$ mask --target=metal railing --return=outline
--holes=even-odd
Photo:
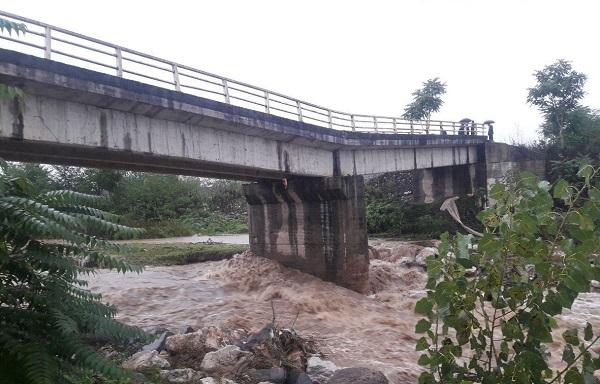
[[[424,134],[459,135],[461,134],[486,135],[486,124],[434,120],[426,121],[412,121],[398,117],[376,116],[352,114],[326,108],[262,88],[220,76],[103,41],[23,17],[0,10],[0,16],[9,20],[25,24],[28,28],[25,35],[17,35],[0,34],[0,41],[4,41],[1,47],[93,70],[214,100],[332,129],[371,133]]]

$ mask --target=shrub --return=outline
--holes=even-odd
[[[555,323],[553,317],[571,306],[578,294],[589,291],[591,281],[600,279],[599,254],[600,240],[594,223],[600,219],[600,187],[591,182],[599,172],[585,162],[580,165],[578,174],[582,181],[581,189],[559,179],[552,188],[547,182],[536,182],[534,174],[524,173],[509,187],[501,183],[491,188],[490,195],[497,203],[477,216],[485,227],[483,238],[477,241],[470,235],[457,234],[452,240],[447,233],[443,235],[438,258],[429,258],[427,262],[428,273],[427,296],[416,303],[415,312],[427,316],[416,324],[416,333],[426,334],[417,341],[417,350],[424,351],[418,363],[430,369],[419,377],[420,383],[599,383],[594,373],[600,366],[600,358],[590,349],[600,338],[588,322],[582,331],[571,329],[562,334],[565,345],[561,355],[565,366],[555,370],[548,366],[546,358],[553,339],[551,329]],[[554,200],[560,201],[565,209],[554,209]],[[466,274],[470,268],[474,268],[473,276]]]

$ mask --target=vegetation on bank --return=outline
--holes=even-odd
[[[141,266],[159,266],[182,265],[200,262],[228,259],[249,249],[249,245],[242,245],[215,243],[173,243],[161,244],[133,243],[127,245],[128,251],[113,255],[117,258],[132,265]]]

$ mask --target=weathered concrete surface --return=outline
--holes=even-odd
[[[364,182],[362,176],[349,176],[314,179],[295,179],[287,182],[279,181],[244,185],[244,194],[249,205],[249,213],[250,245],[253,252],[278,261],[285,265],[359,292],[369,292],[368,267],[369,263],[366,227],[366,210],[364,200]]]
[[[488,142],[475,149],[477,162],[473,164],[469,160],[465,163],[446,167],[432,167],[425,169],[417,169],[413,171],[413,201],[430,203],[438,199],[459,195],[479,192],[486,194],[494,184],[504,181],[509,174],[525,171],[533,172],[539,179],[546,179],[546,159],[540,154],[523,147],[512,146],[502,143]]]
[[[508,175],[524,171],[530,171],[542,180],[546,179],[546,159],[540,154],[523,147],[512,146],[507,144],[501,143],[490,142],[485,144],[486,185],[487,190],[497,183],[505,180]]]
[[[0,101],[0,156],[9,160],[28,161],[250,180],[277,179],[293,176],[312,176],[317,177],[351,175],[418,169],[474,163],[478,161],[476,147],[487,140],[485,136],[458,136],[374,134],[333,130],[203,98],[104,74],[7,50],[0,49],[0,83],[21,86],[26,93],[25,99],[19,103]]]

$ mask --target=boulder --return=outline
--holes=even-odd
[[[217,350],[227,345],[237,344],[247,337],[246,331],[242,329],[220,329],[211,326],[194,332],[175,335],[168,338],[165,345],[167,351],[177,354],[202,354],[206,352]]]
[[[311,379],[308,374],[298,369],[293,369],[289,371],[288,376],[286,383],[287,384],[316,384]]]
[[[320,384],[324,384],[328,382],[333,375],[336,370],[338,369],[335,364],[329,361],[324,360],[317,356],[311,356],[307,361],[307,365],[306,372],[311,379],[316,382]]]
[[[201,372],[196,371],[190,368],[182,368],[184,369],[164,370],[160,370],[160,375],[165,379],[171,382],[176,383],[183,383],[196,382],[206,376]]]
[[[166,350],[172,353],[179,354],[200,354],[206,352],[205,342],[205,338],[204,334],[200,331],[190,333],[171,336],[167,338],[165,345]]]
[[[207,353],[204,358],[201,364],[201,369],[208,374],[214,374],[226,376],[235,375],[248,365],[249,365],[253,358],[253,354],[250,352],[240,350],[237,346],[230,345],[216,351]]]
[[[137,370],[145,368],[153,368],[166,369],[170,368],[170,363],[166,359],[159,355],[159,353],[155,350],[150,351],[142,351],[135,354],[129,359],[122,364],[124,368],[132,370]]]
[[[366,368],[345,368],[336,371],[327,384],[389,384],[388,380],[382,372]]]
[[[437,249],[432,247],[425,247],[416,255],[415,259],[415,263],[423,267],[426,267],[426,258],[429,256],[435,255],[435,256],[439,255],[439,253]]]
[[[261,382],[267,382],[275,384],[282,384],[286,383],[287,373],[285,369],[281,367],[277,368],[265,369],[253,369],[245,371],[242,376],[243,377],[250,382],[254,383]]]
[[[180,327],[179,334],[186,334],[194,332],[194,329],[192,327],[188,326],[185,326],[181,328]]]

